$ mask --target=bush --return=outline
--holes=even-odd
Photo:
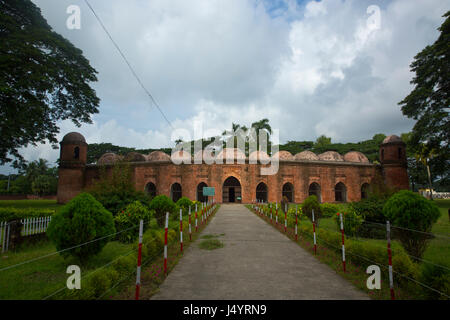
[[[8,207],[4,208],[0,208],[0,221],[9,221],[30,218],[42,217],[46,217],[54,215],[55,210],[51,209],[29,208],[23,208]]]
[[[182,208],[183,212],[184,213],[188,213],[189,207],[192,207],[193,203],[189,198],[185,197],[181,197],[176,203],[176,206],[177,204],[178,208]],[[191,209],[192,211],[192,208]]]
[[[322,203],[324,204],[320,204],[320,206],[322,213],[322,217],[326,218],[330,218],[335,216],[339,211],[339,205],[335,204],[327,203]]]
[[[345,235],[350,236],[355,236],[357,235],[362,223],[363,223],[363,218],[360,216],[356,214],[352,207],[348,207],[347,209],[340,212],[339,213],[343,214],[343,223],[344,231]],[[340,217],[337,213],[334,217],[335,220],[339,230],[340,230]]]
[[[165,223],[165,218],[166,212],[169,212],[169,215],[174,215],[176,212],[176,205],[171,199],[164,195],[159,195],[155,197],[154,197],[150,203],[149,208],[155,212],[155,216],[160,227],[164,227]]]
[[[317,226],[319,223],[319,221],[322,216],[322,212],[318,201],[316,196],[315,195],[311,195],[303,202],[302,209],[303,214],[306,215],[312,222],[312,212],[314,209],[314,215]]]
[[[430,287],[443,293],[450,296],[450,270],[446,269],[439,266],[427,263],[423,263],[421,270],[420,281],[424,283]],[[445,297],[438,293],[434,291],[427,289],[423,289],[426,298],[435,300],[438,299],[445,299]],[[440,262],[436,262],[436,264],[445,265],[445,261]]]
[[[384,206],[383,213],[390,222],[395,226],[410,229],[410,230],[395,228],[395,235],[409,254],[414,257],[421,258],[431,237],[428,234],[431,230],[433,223],[437,221],[440,215],[438,207],[431,201],[420,195],[407,190],[402,190],[390,197]]]
[[[87,193],[81,193],[74,198],[58,211],[52,218],[47,230],[47,234],[50,240],[54,242],[58,251],[64,249],[85,243],[115,233],[114,222],[112,214],[108,211],[91,195]],[[59,253],[65,257],[71,255],[76,257],[83,263],[90,257],[99,253],[110,239],[109,237],[69,250]]]
[[[109,211],[115,215],[126,208],[126,206],[136,201],[139,201],[145,205],[148,206],[151,200],[149,196],[143,192],[135,190],[129,165],[125,163],[115,163],[111,170],[111,174],[107,174],[104,166],[100,167],[100,179],[93,184],[87,191]]]
[[[383,213],[383,208],[387,200],[381,198],[375,197],[370,197],[372,198],[365,199],[358,202],[354,202],[350,204],[350,205],[357,215],[361,216],[365,221],[377,223],[382,223],[382,224],[386,223],[386,219]]]
[[[142,205],[139,201],[135,201],[127,206],[124,210],[118,213],[114,219],[117,232],[122,231],[118,236],[118,240],[121,242],[132,242],[138,237],[140,220],[144,220],[144,232],[148,227],[148,223],[152,217],[153,213],[146,207]],[[136,228],[132,228],[133,226],[137,226]]]

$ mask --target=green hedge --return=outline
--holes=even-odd
[[[9,221],[21,219],[52,216],[56,211],[52,209],[30,208],[22,208],[8,207],[0,208],[0,221]]]

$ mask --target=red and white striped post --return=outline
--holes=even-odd
[[[202,201],[201,210],[201,225],[203,225],[203,217],[204,219],[203,215],[204,209],[204,204]]]
[[[314,254],[316,254],[317,250],[316,238],[315,225],[315,220],[314,211],[312,208],[312,217],[313,227],[314,243]]]
[[[270,221],[272,225],[273,221],[273,217],[272,215],[273,211],[273,207],[272,209],[273,204],[271,204],[270,209]]]
[[[344,274],[346,271],[346,267],[345,254],[345,250],[344,233],[343,216],[343,214],[342,213],[338,213],[340,217],[340,226],[342,237],[342,258],[343,268]]]
[[[285,234],[287,231],[287,209],[288,211],[287,207],[288,208],[287,204],[285,204],[285,222],[284,220],[285,224],[284,222],[285,228]]]
[[[278,225],[278,212],[277,201],[276,204],[276,225]]]
[[[189,214],[188,212],[189,218],[189,237],[190,241],[192,241],[192,237],[191,222],[191,206],[189,206]]]
[[[180,208],[180,252],[183,253],[183,230],[182,213],[182,208]]]
[[[386,224],[387,232],[387,248],[388,252],[389,272],[389,282],[390,288],[391,300],[395,300],[394,290],[393,285],[393,274],[392,261],[391,244],[390,227],[390,223],[388,220]]]
[[[197,233],[198,230],[198,217],[197,202],[195,205],[195,227]]]
[[[141,283],[141,267],[142,249],[143,229],[143,220],[140,220],[139,235],[138,255],[137,268],[136,283],[135,300],[139,300],[140,287]]]
[[[168,233],[168,228],[169,214],[170,213],[166,212],[165,230],[164,239],[164,273],[166,277],[167,275],[167,251]]]
[[[296,205],[295,218],[296,218],[295,223],[295,241],[298,241],[298,205]]]

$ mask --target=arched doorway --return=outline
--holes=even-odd
[[[149,196],[153,198],[154,197],[156,196],[156,187],[154,183],[150,182],[145,186],[145,191]]]
[[[260,201],[267,202],[268,196],[268,189],[266,184],[262,182],[258,184],[256,188],[256,197],[257,201]]]
[[[171,197],[174,202],[177,202],[182,196],[182,188],[180,184],[178,183],[173,183],[171,187]]]
[[[202,182],[198,184],[197,189],[197,201],[202,202],[208,201],[207,200],[207,196],[204,196],[203,193],[203,187],[207,187],[207,184],[203,182]]]
[[[321,202],[321,189],[319,184],[315,182],[312,182],[309,187],[308,194],[309,196],[314,195],[316,196],[319,202]]]
[[[339,182],[335,187],[335,201],[338,202],[346,202],[346,189],[345,185],[341,182]]]
[[[364,183],[361,187],[361,199],[367,199],[368,197],[370,185],[368,183]]]
[[[288,182],[283,185],[282,192],[282,197],[286,197],[288,200],[288,202],[293,202],[294,195],[293,197],[294,191],[293,186],[292,184]]]
[[[233,202],[241,202],[241,185],[238,179],[234,178],[236,177],[231,176],[226,179],[223,184],[223,201],[224,203]]]

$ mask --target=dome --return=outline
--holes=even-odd
[[[219,159],[223,159],[224,161],[227,159],[231,159],[236,160],[241,159],[246,159],[245,153],[240,150],[241,149],[235,148],[224,148],[217,156],[216,158]]]
[[[343,157],[340,154],[335,151],[328,151],[323,153],[318,156],[320,160],[327,161],[344,161]]]
[[[154,151],[152,152],[146,156],[148,162],[149,161],[171,161],[171,159],[169,155],[161,151]]]
[[[254,151],[250,154],[249,159],[251,161],[258,161],[262,162],[267,163],[270,161],[270,157],[269,156],[266,152],[262,151]]]
[[[62,142],[67,143],[86,143],[84,136],[77,132],[70,132],[63,137]]]
[[[391,135],[389,136],[388,136],[384,139],[382,143],[384,144],[389,143],[403,142],[401,138],[396,135]]]
[[[141,162],[146,161],[146,157],[142,154],[135,152],[131,152],[127,154],[124,159],[125,161],[134,162]]]
[[[360,152],[354,151],[350,151],[344,155],[344,161],[351,162],[369,163],[369,161],[367,157],[363,154]]]
[[[314,153],[310,151],[303,151],[299,153],[298,153],[294,156],[294,160],[319,160],[319,157]]]
[[[112,164],[119,161],[123,159],[123,157],[114,153],[105,153],[98,159],[97,164],[104,165],[108,164]]]
[[[172,162],[177,163],[191,163],[191,155],[187,152],[183,150],[180,150],[176,151],[171,154],[171,158]]]
[[[292,154],[290,152],[286,151],[280,151],[276,153],[271,157],[274,158],[278,157],[278,159],[282,161],[289,160],[294,160],[294,158]]]

